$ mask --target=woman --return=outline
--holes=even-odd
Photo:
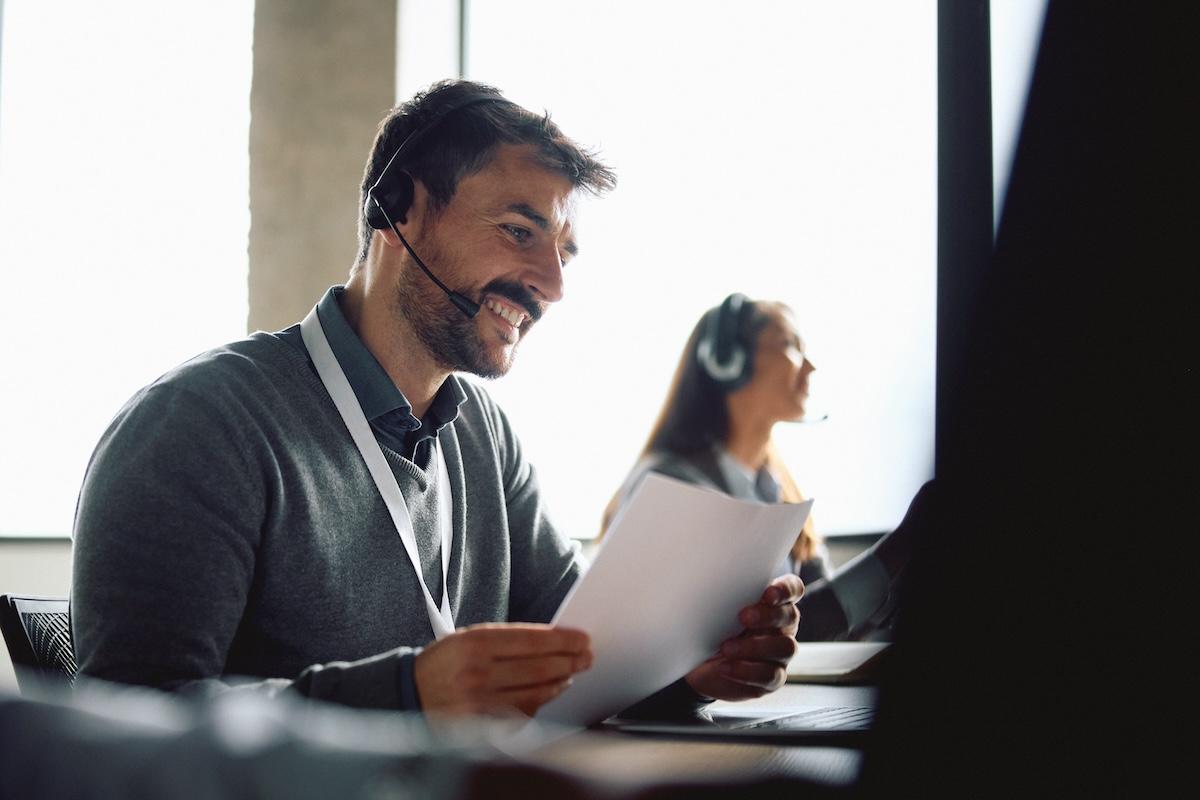
[[[735,293],[703,316],[690,336],[663,407],[635,468],[605,510],[603,526],[606,530],[616,512],[648,472],[657,472],[741,498],[763,502],[799,502],[804,499],[773,444],[772,433],[775,424],[804,418],[809,376],[816,368],[807,358],[790,308],[778,302],[754,301]],[[796,572],[807,586],[799,637],[803,640],[842,638],[851,633],[859,637],[888,614],[892,584],[907,558],[899,538],[886,537],[838,572],[836,578],[831,574],[826,546],[816,534],[810,516],[777,574]]]

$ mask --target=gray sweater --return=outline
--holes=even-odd
[[[433,639],[419,583],[364,463],[326,391],[303,354],[273,334],[260,333],[190,360],[141,391],[121,410],[103,436],[89,464],[77,508],[71,606],[74,643],[82,675],[170,689],[217,688],[232,675],[255,679],[253,686],[271,691],[291,687],[309,696],[357,706],[405,707],[396,674],[399,661]],[[463,383],[468,398],[456,420],[440,433],[453,496],[453,536],[448,575],[450,601],[457,627],[485,621],[548,621],[581,571],[578,549],[558,534],[546,516],[534,472],[502,412],[481,388]],[[414,476],[411,464],[385,448],[392,471]]]

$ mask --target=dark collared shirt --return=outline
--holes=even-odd
[[[318,304],[318,316],[330,346],[379,442],[424,469],[428,467],[433,442],[442,428],[457,418],[460,406],[467,398],[455,375],[449,376],[440,388],[422,419],[417,419],[412,413],[412,406],[350,325],[338,304],[345,286],[330,287]],[[297,324],[279,334],[307,355]]]

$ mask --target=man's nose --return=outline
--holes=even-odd
[[[538,299],[548,303],[559,302],[564,297],[563,262],[556,248],[547,248],[535,255],[528,264],[523,283]]]

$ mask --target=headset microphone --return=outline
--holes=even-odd
[[[451,303],[469,318],[474,318],[480,310],[480,305],[474,302],[465,296],[448,288],[431,272],[404,237],[375,197],[373,188],[368,194],[370,201],[374,203],[400,241],[422,271],[444,292]]]

